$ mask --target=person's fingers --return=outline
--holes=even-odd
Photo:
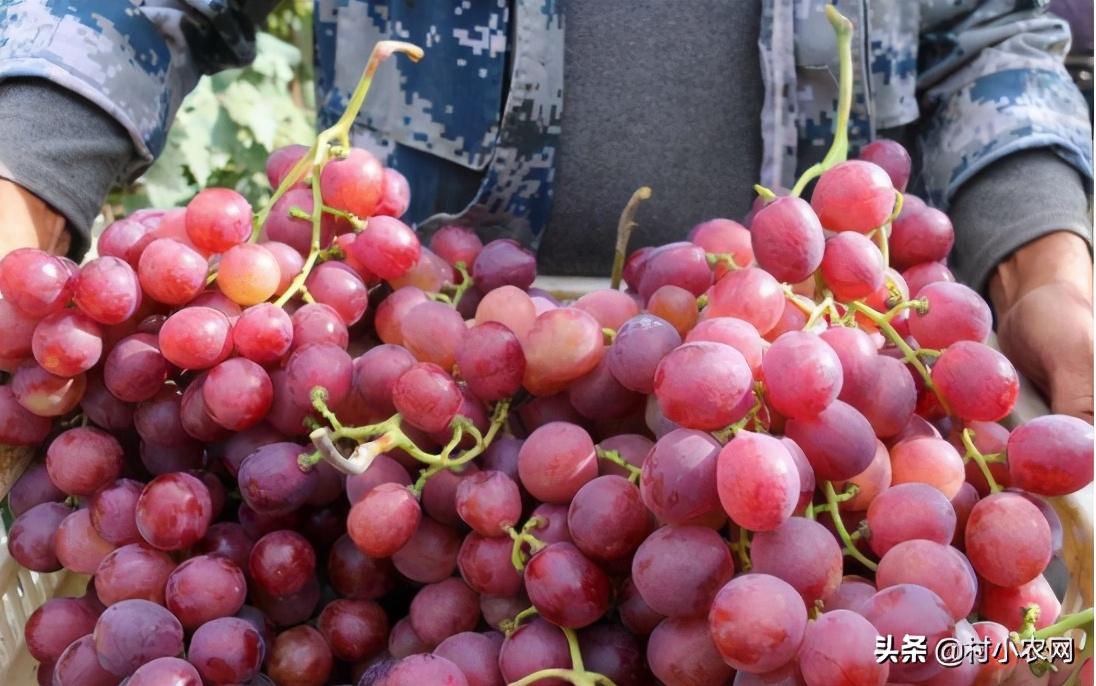
[[[66,230],[65,218],[36,196],[9,180],[0,179],[0,232],[0,257],[17,248],[31,247],[46,250],[55,254],[65,254],[69,247],[70,238]]]

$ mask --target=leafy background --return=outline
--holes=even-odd
[[[315,114],[312,55],[312,0],[283,0],[257,37],[257,57],[251,66],[204,77],[182,103],[160,158],[134,184],[113,190],[103,209],[103,224],[141,207],[170,207],[184,205],[202,186],[234,187],[256,207],[270,196],[263,166],[271,150],[290,143],[307,143],[314,133]]]

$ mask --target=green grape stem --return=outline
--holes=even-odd
[[[629,473],[628,480],[634,484],[638,484],[642,471],[640,468],[628,462],[620,455],[619,451],[611,450],[606,450],[598,446],[594,449],[598,458],[614,464],[622,468]]]
[[[528,686],[536,683],[543,679],[558,678],[576,686],[615,686],[614,682],[606,676],[586,670],[581,654],[577,636],[572,628],[560,627],[567,640],[572,664],[572,669],[558,668],[550,668],[537,671],[507,685],[510,686]]]
[[[823,481],[823,490],[827,501],[826,508],[830,514],[834,525],[848,555],[861,562],[864,566],[873,571],[877,570],[877,564],[859,551],[846,528],[840,514],[838,506],[839,498],[831,481]]]
[[[822,161],[809,167],[796,182],[791,191],[792,196],[799,197],[810,181],[837,164],[846,160],[848,155],[848,124],[852,102],[853,73],[852,60],[852,47],[853,26],[850,20],[839,13],[833,5],[827,5],[824,11],[836,35],[839,64],[838,97],[834,137],[830,148]]]
[[[973,460],[979,468],[989,487],[991,493],[996,493],[1002,490],[1001,486],[995,480],[987,464],[987,457],[981,453],[973,442],[974,434],[970,428],[964,428],[961,435],[962,443],[965,449],[965,453],[964,458],[966,461]]]
[[[641,201],[649,199],[653,193],[648,186],[642,186],[635,191],[625,206],[621,213],[618,223],[617,233],[611,277],[611,289],[618,290],[623,276],[623,271],[627,255],[627,250],[631,235],[637,225],[634,219],[636,212]]]

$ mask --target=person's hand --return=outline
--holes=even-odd
[[[1052,412],[1071,415],[1093,422],[1093,326],[1092,261],[1086,243],[1073,233],[1059,232],[1042,237],[1024,246],[999,265],[990,283],[990,295],[998,315],[998,339],[1002,350],[1022,374],[1044,393]]]
[[[15,249],[27,247],[39,248],[55,254],[64,254],[68,251],[70,238],[66,230],[65,218],[36,196],[9,180],[0,179],[0,258]]]

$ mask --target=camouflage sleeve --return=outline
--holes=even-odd
[[[924,186],[931,202],[945,207],[962,184],[992,163],[1017,151],[1048,147],[1087,178],[1092,176],[1092,132],[1086,104],[1062,63],[1071,43],[1068,23],[1046,13],[1037,0],[922,0],[919,90],[922,96],[922,124],[920,128]]]
[[[254,56],[255,25],[277,4],[272,0],[80,0],[0,0],[0,78],[43,78],[76,93],[102,109],[121,124],[132,138],[138,155],[127,170],[127,175],[135,174],[150,163],[164,146],[166,131],[182,99],[202,74],[248,63]]]

